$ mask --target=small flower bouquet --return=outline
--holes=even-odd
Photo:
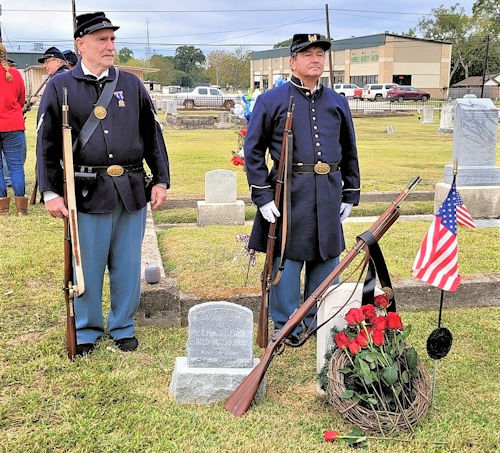
[[[246,133],[246,129],[242,129],[236,132],[238,137],[237,146],[237,151],[231,151],[232,156],[230,161],[236,166],[243,166],[243,169],[245,164],[244,155],[244,150],[243,150]]]
[[[411,326],[404,327],[400,315],[395,312],[387,312],[389,298],[384,294],[375,297],[374,303],[350,309],[345,316],[348,326],[342,331],[335,334],[333,339],[337,347],[330,358],[328,374],[328,392],[330,401],[344,417],[368,433],[376,433],[387,435],[397,430],[411,431],[418,422],[425,414],[430,405],[430,381],[428,373],[419,361],[416,350],[404,343],[411,331]]]

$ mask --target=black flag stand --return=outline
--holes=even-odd
[[[427,342],[427,352],[430,358],[434,359],[434,370],[432,386],[432,400],[431,407],[434,407],[435,390],[437,373],[438,361],[446,356],[451,349],[453,338],[450,330],[445,327],[441,327],[444,295],[444,290],[440,290],[440,299],[438,319],[438,323],[437,327],[429,336]],[[458,170],[458,161],[455,160],[454,164],[452,185],[455,184]]]

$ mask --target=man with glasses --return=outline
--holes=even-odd
[[[38,59],[38,62],[42,64],[48,76],[52,76],[57,73],[66,71],[69,69],[67,65],[66,60],[64,56],[60,50],[55,47],[51,47],[46,50],[43,56]]]

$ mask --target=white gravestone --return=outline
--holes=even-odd
[[[440,126],[438,132],[442,134],[449,134],[453,133],[453,104],[447,103],[442,105],[440,113]]]
[[[237,176],[235,172],[228,170],[219,170],[208,171],[205,175],[205,201],[197,201],[197,223],[199,226],[212,225],[243,225],[245,218],[244,201],[236,199],[237,193]]]
[[[434,122],[434,114],[433,107],[429,105],[427,105],[423,107],[423,115],[422,124],[433,124]]]
[[[188,315],[188,328],[187,357],[177,357],[169,391],[176,401],[184,403],[190,402],[211,403],[226,399],[259,362],[258,358],[253,358],[253,315],[251,310],[236,304],[222,301],[198,304],[190,309]],[[265,391],[265,381],[260,386],[256,397],[261,398]]]
[[[462,198],[473,218],[495,218],[500,217],[500,167],[495,166],[496,156],[498,121],[498,112],[490,98],[469,98],[454,100],[454,120],[452,162],[444,167],[444,181],[436,184],[435,189],[434,210],[437,211],[448,193],[453,179],[453,162],[458,161],[457,188]]]

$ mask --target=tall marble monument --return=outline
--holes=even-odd
[[[500,218],[500,167],[495,166],[498,124],[498,111],[490,98],[468,98],[464,99],[456,99],[454,103],[454,115],[455,119],[453,137],[452,162],[444,167],[444,181],[436,184],[435,191],[434,210],[437,211],[448,193],[453,179],[453,162],[458,161],[458,171],[456,183],[462,198],[472,216],[476,218]]]

